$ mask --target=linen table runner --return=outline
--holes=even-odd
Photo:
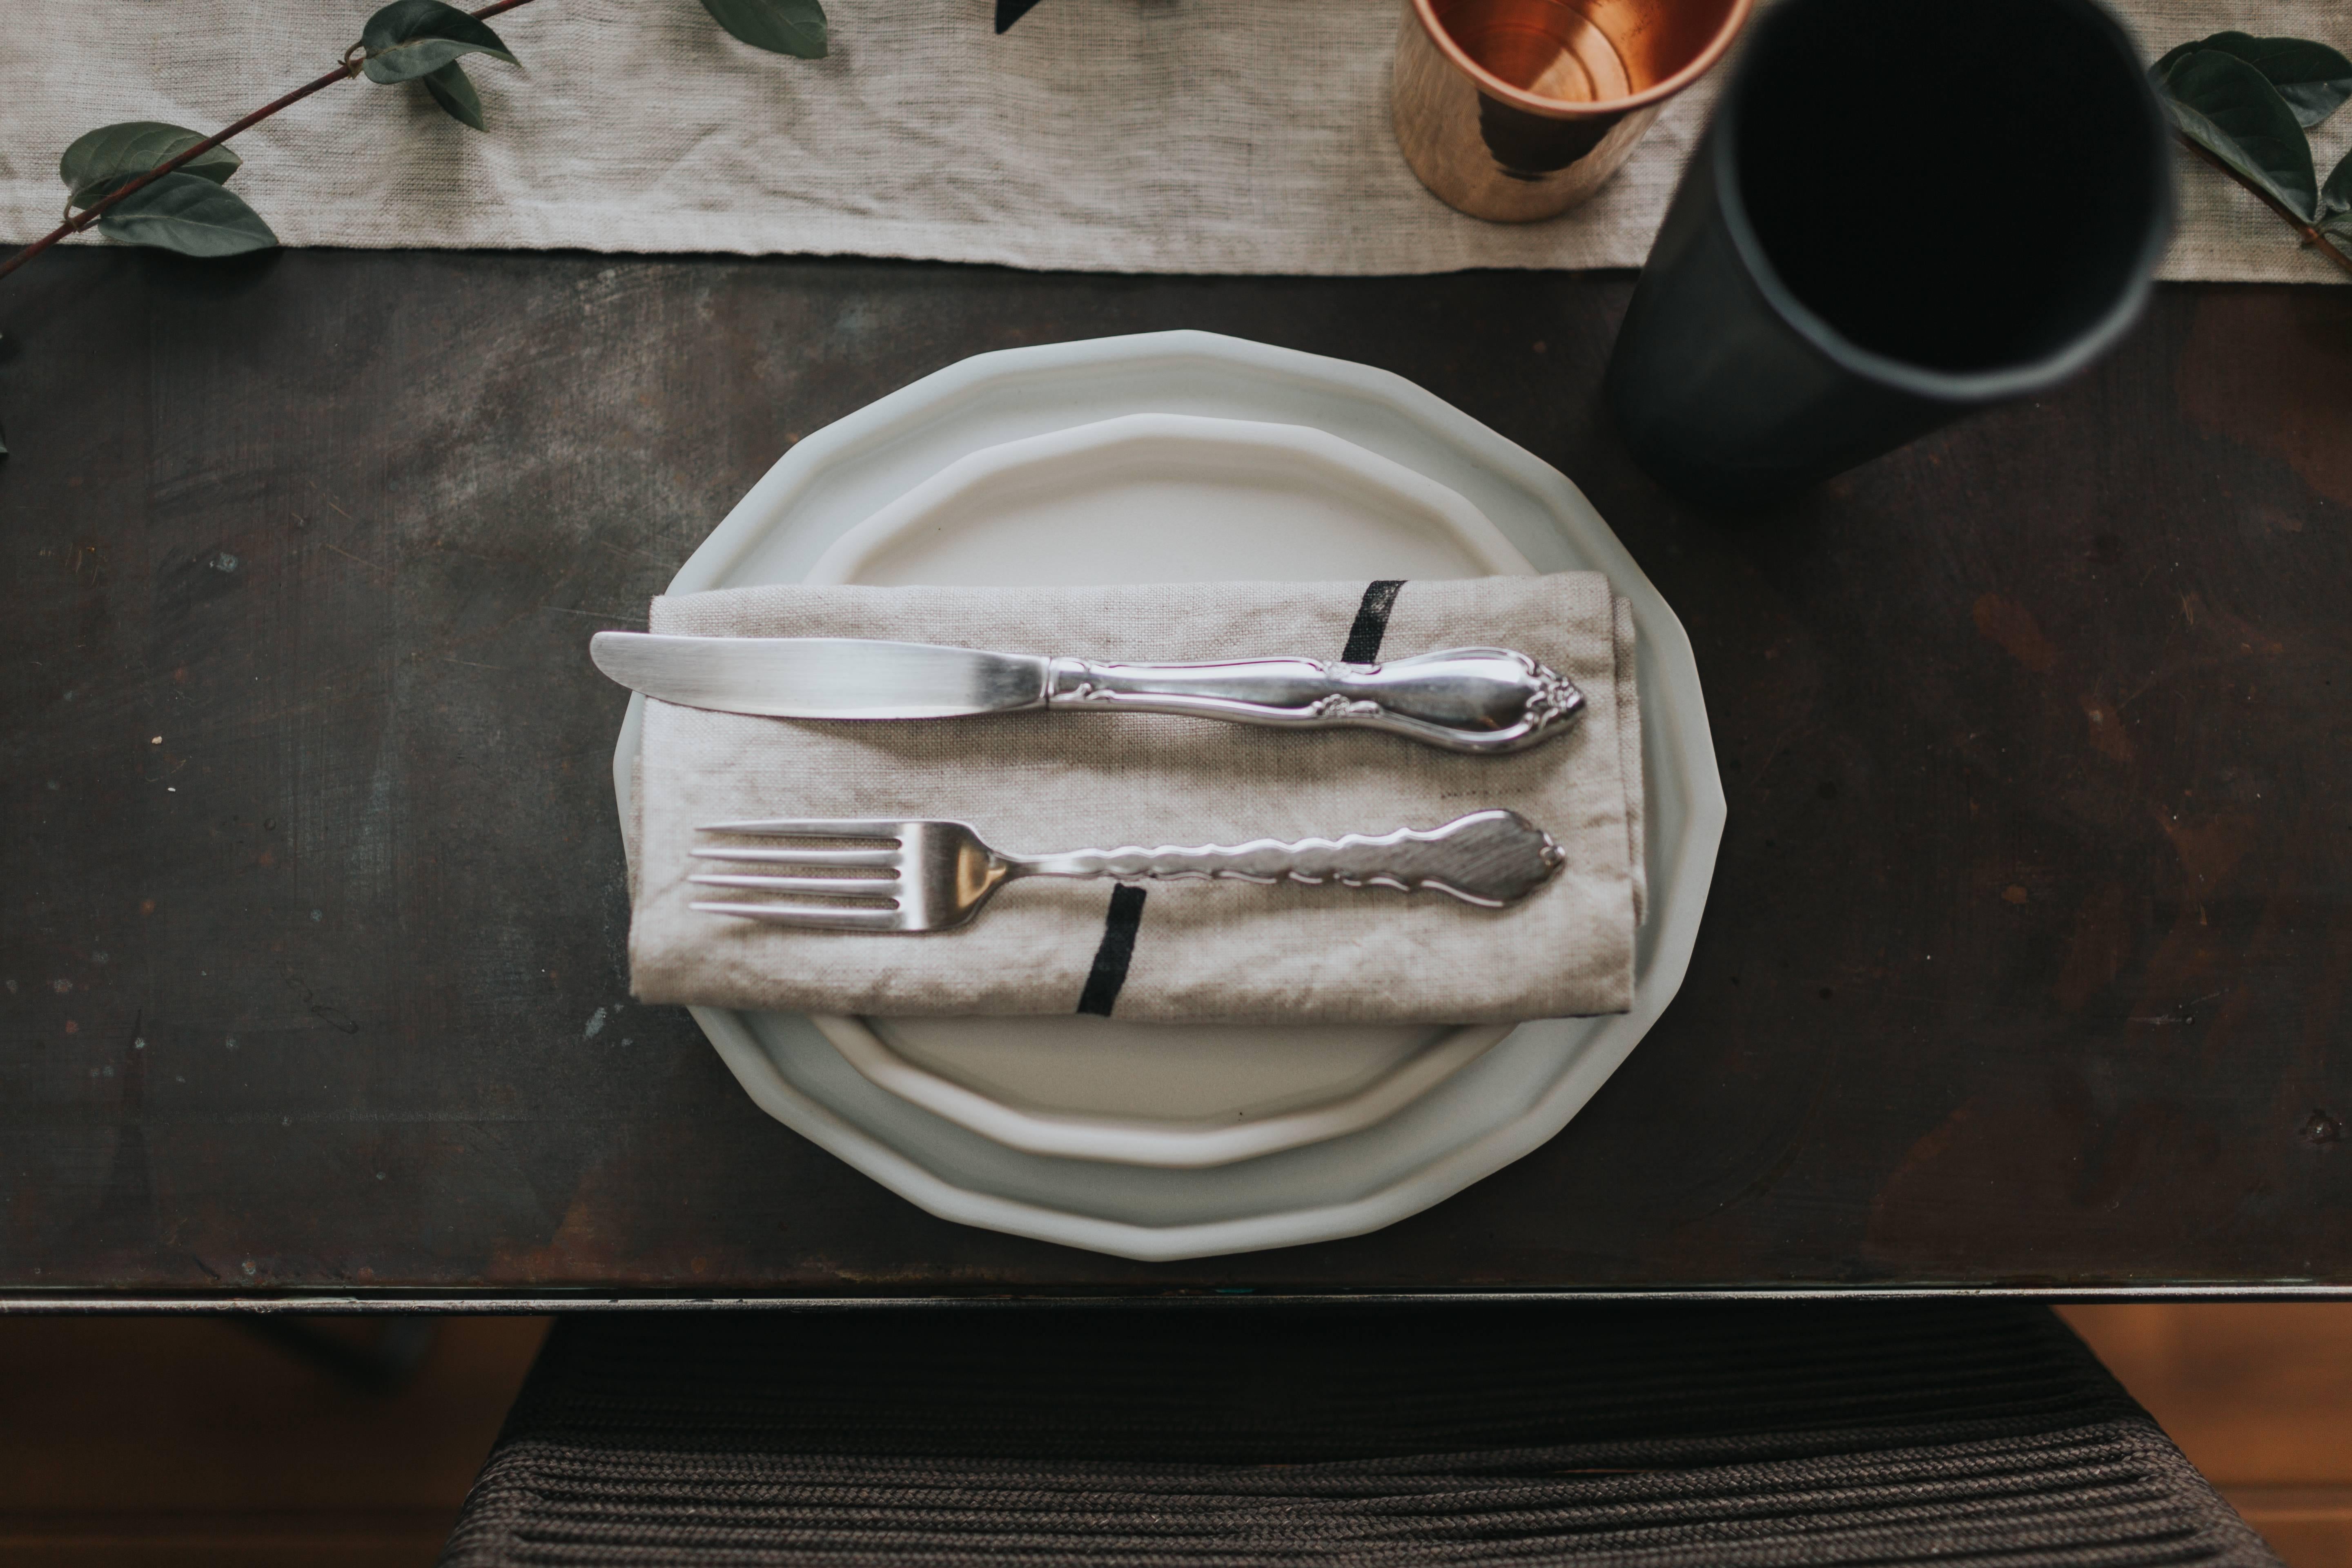
[[[1400,13],[1395,0],[1045,0],[1005,36],[992,33],[992,0],[831,0],[833,55],[812,63],[761,53],[724,36],[694,0],[542,0],[498,22],[524,67],[474,66],[490,132],[463,129],[412,88],[340,85],[243,135],[237,187],[289,245],[835,253],[1139,272],[1393,274],[1473,268],[1639,266],[1723,72],[1673,101],[1625,167],[1594,201],[1559,219],[1528,226],[1488,225],[1456,214],[1423,190],[1395,150],[1387,81]],[[162,120],[211,132],[330,66],[356,36],[372,1],[181,0],[164,10],[130,0],[17,5],[0,32],[0,101],[8,104],[8,134],[0,140],[0,227],[20,243],[53,227],[62,202],[57,158],[78,134],[111,121]],[[2182,154],[2182,226],[2161,274],[2175,279],[2346,280],[2244,192]],[[2352,50],[2352,10],[2334,0],[2119,0],[2148,54],[2223,28],[2315,37]],[[2352,136],[2350,110],[2314,133],[2323,174]],[[1935,244],[1934,193],[1921,192],[1921,243]],[[2020,179],[2061,177],[2065,153],[2053,147],[2049,165]]]

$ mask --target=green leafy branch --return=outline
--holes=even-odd
[[[2294,38],[2256,38],[2240,32],[2224,32],[2175,47],[2149,69],[2179,137],[2204,159],[2252,191],[2312,245],[2352,273],[2352,153],[2347,153],[2323,182],[2318,179],[2306,130],[2323,122],[2352,95],[2352,60],[2327,46]]]
[[[223,144],[237,134],[330,86],[362,76],[381,85],[420,81],[433,102],[474,131],[487,129],[480,99],[459,62],[468,53],[519,63],[486,19],[531,2],[499,0],[470,14],[438,0],[394,0],[372,15],[336,68],[270,102],[209,137],[162,121],[130,121],[101,127],[78,139],[62,156],[58,172],[68,194],[63,220],[56,229],[0,262],[3,277],[58,243],[95,225],[105,238],[205,258],[232,256],[277,245],[277,237],[259,215],[226,185],[243,161]],[[700,0],[705,8],[728,33],[755,47],[805,58],[824,58],[828,48],[828,26],[821,0]]]

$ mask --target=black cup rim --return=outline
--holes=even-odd
[[[1941,371],[1870,350],[1849,338],[1797,297],[1770,261],[1748,218],[1738,165],[1738,124],[1751,82],[1759,47],[1804,0],[1784,0],[1766,12],[1752,29],[1744,58],[1727,85],[1707,141],[1717,199],[1729,237],[1751,280],[1767,302],[1791,330],[1847,373],[1931,400],[1961,404],[1990,402],[2039,392],[2066,379],[2105,353],[2135,323],[2154,287],[2154,274],[2172,235],[2176,201],[2169,155],[2170,126],[2147,79],[2137,39],[2121,19],[2096,0],[2043,0],[2085,16],[2113,48],[2120,63],[2140,81],[2143,125],[2159,170],[2158,194],[2126,283],[2100,319],[2049,356],[1983,371]]]

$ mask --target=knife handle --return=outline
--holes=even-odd
[[[1156,664],[1100,662],[1057,657],[1051,663],[1046,699],[1050,707],[1171,713],[1280,728],[1361,728],[1386,731],[1440,748],[1472,753],[1509,752],[1537,744],[1566,728],[1580,715],[1585,698],[1570,681],[1522,653],[1494,647],[1465,647],[1369,665],[1280,658],[1207,663]]]

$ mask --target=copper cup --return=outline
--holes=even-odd
[[[1725,52],[1752,7],[1750,0],[1406,0],[1393,72],[1392,113],[1401,149],[1416,174],[1437,196],[1475,217],[1522,223],[1553,216],[1586,199],[1617,169],[1665,101],[1705,73]]]

